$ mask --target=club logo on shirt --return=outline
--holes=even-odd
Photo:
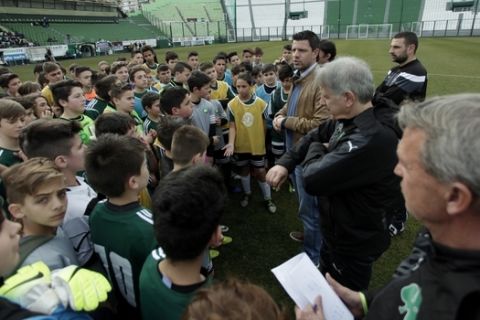
[[[242,118],[242,122],[246,127],[250,127],[252,126],[254,122],[254,118],[253,114],[249,112],[245,112],[245,113]]]
[[[400,294],[401,299],[404,303],[404,305],[399,307],[399,313],[402,314],[406,313],[403,319],[406,320],[415,320],[419,311],[422,300],[421,289],[416,283],[412,283],[402,288]]]

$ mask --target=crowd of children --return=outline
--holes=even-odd
[[[265,180],[266,171],[285,150],[282,134],[272,130],[271,121],[275,113],[283,107],[291,89],[293,76],[291,47],[286,45],[279,59],[272,64],[262,62],[262,48],[244,49],[241,54],[220,52],[209,60],[192,51],[183,63],[174,51],[168,51],[162,63],[152,47],[145,46],[131,54],[131,59],[120,58],[111,64],[101,60],[98,70],[75,64],[66,69],[54,62],[45,62],[34,67],[35,81],[26,81],[6,68],[0,68],[0,85],[3,91],[0,101],[0,197],[5,215],[1,215],[0,237],[11,239],[0,243],[2,251],[1,275],[7,277],[0,290],[2,304],[24,313],[25,317],[41,313],[66,314],[103,319],[180,319],[197,290],[204,292],[187,311],[191,316],[200,312],[199,302],[213,292],[202,289],[211,283],[213,272],[212,258],[219,253],[212,249],[233,240],[222,234],[229,228],[220,224],[228,191],[239,191],[232,183],[233,177],[240,179],[243,195],[239,204],[245,208],[253,199],[250,175],[256,177],[266,211],[273,214],[277,211],[270,187]],[[96,285],[101,287],[80,307],[74,298],[61,296],[58,283],[46,284],[59,297],[48,311],[38,307],[34,294],[30,300],[18,299],[19,294],[33,293],[34,285],[18,287],[8,294],[12,281],[45,270],[44,274],[66,270],[73,265],[82,276],[74,289],[65,290],[72,295]],[[233,283],[221,290],[253,290],[250,298],[261,297],[271,310],[272,319],[281,319],[281,312],[263,291],[249,284]],[[43,264],[27,272],[25,268],[39,262]],[[68,287],[76,276],[72,275],[64,285]],[[211,312],[221,315],[223,311],[211,307]],[[19,246],[19,255],[9,252]]]

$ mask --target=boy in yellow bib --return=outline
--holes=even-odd
[[[266,127],[265,122],[267,105],[266,102],[251,93],[251,89],[254,84],[254,80],[248,71],[238,74],[237,85],[238,95],[228,103],[228,114],[230,123],[229,128],[229,143],[224,147],[226,156],[234,155],[235,165],[239,166],[242,186],[244,191],[244,195],[240,203],[241,207],[246,207],[251,196],[250,175],[250,168],[253,167],[253,172],[258,182],[264,198],[266,207],[270,213],[276,213],[276,207],[271,198],[271,193],[270,186],[266,183],[265,156],[266,152],[265,145],[265,133]]]

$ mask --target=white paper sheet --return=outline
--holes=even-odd
[[[326,280],[305,253],[301,253],[275,268],[271,270],[289,295],[299,307],[303,309],[309,304],[313,305],[316,297],[320,295],[322,299],[323,312],[326,320],[353,320],[354,317],[329,285]]]

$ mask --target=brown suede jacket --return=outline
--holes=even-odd
[[[322,104],[321,99],[321,94],[320,85],[318,79],[318,75],[320,71],[320,66],[317,65],[307,76],[296,81],[295,80],[294,86],[300,85],[302,88],[297,103],[296,112],[296,116],[288,117],[287,116],[287,110],[289,99],[286,104],[275,116],[281,115],[287,117],[283,126],[287,129],[294,131],[293,136],[294,142],[297,142],[300,138],[313,129],[318,127],[318,126],[331,117],[325,105]]]

